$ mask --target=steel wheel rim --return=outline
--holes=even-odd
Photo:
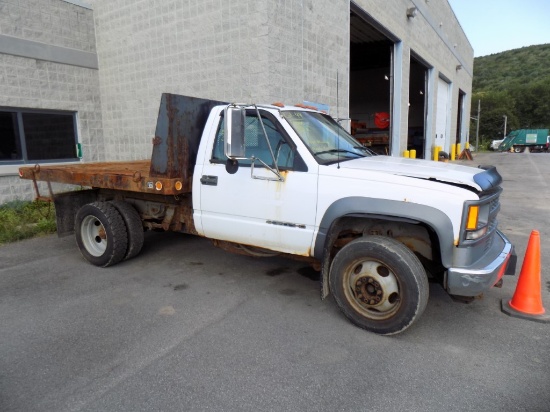
[[[366,259],[362,259],[356,261],[348,267],[343,278],[345,294],[352,307],[362,315],[375,320],[380,320],[387,319],[394,315],[400,308],[402,300],[401,292],[399,286],[399,282],[396,276],[390,268],[384,264],[376,260]]]
[[[107,247],[107,240],[105,228],[99,219],[94,216],[86,216],[81,223],[81,237],[83,244],[86,249],[92,256],[97,257],[101,256],[104,254]]]

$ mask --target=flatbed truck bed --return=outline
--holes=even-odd
[[[36,190],[36,181],[53,182],[95,188],[121,190],[133,192],[162,194],[163,195],[177,195],[191,190],[190,185],[180,178],[150,177],[151,160],[137,160],[134,161],[78,163],[61,165],[37,165],[20,168],[20,177],[34,181]]]

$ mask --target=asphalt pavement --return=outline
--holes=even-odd
[[[332,299],[321,301],[317,276],[304,263],[278,258],[253,258],[230,254],[214,247],[208,240],[174,233],[147,233],[144,249],[138,257],[106,269],[94,267],[82,259],[73,238],[42,237],[0,247],[0,411],[348,411],[550,411],[550,325],[509,317],[500,311],[500,300],[512,298],[518,277],[506,277],[502,289],[494,288],[470,304],[454,302],[437,284],[431,284],[429,304],[421,319],[403,334],[385,338],[354,327],[340,312]],[[499,227],[516,246],[519,273],[530,233],[535,228],[541,235],[542,300],[550,315],[550,154],[478,153],[472,161],[459,161],[467,165],[494,164],[504,178]]]

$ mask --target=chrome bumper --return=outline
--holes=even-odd
[[[517,257],[513,246],[503,233],[497,230],[493,244],[489,251],[485,254],[484,258],[479,260],[474,267],[462,268],[448,268],[446,276],[446,289],[449,294],[463,296],[477,296],[490,288],[501,279],[504,274],[509,275],[515,275]]]

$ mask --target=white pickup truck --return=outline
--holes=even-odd
[[[20,168],[20,177],[33,180],[39,198],[40,181],[48,181],[49,197],[55,200],[59,236],[74,233],[81,252],[88,261],[99,266],[109,266],[138,255],[144,240],[143,230],[160,229],[189,233],[212,239],[215,245],[234,252],[266,257],[278,254],[309,261],[320,272],[322,298],[332,294],[343,313],[357,326],[379,334],[394,334],[406,330],[422,313],[428,301],[428,278],[439,283],[451,295],[467,297],[478,295],[500,282],[504,274],[514,274],[516,259],[513,246],[497,228],[501,177],[493,166],[476,168],[446,163],[375,155],[356,141],[328,115],[309,108],[292,106],[231,104],[163,93],[150,161],[88,163],[57,166],[44,164]],[[56,194],[51,191],[51,182],[76,184],[90,189]]]

